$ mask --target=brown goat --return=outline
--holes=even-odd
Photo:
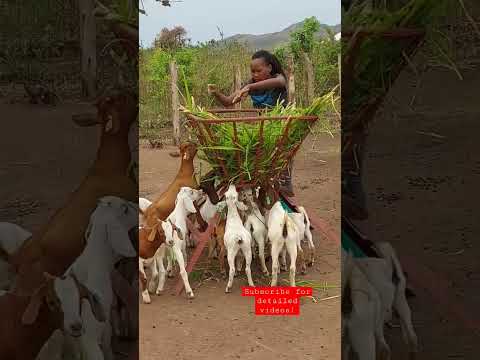
[[[226,219],[219,218],[213,229],[211,237],[209,240],[208,245],[209,250],[208,255],[209,262],[211,262],[213,255],[214,250],[217,250],[218,257],[220,268],[220,272],[226,277],[225,262],[225,251],[226,251],[224,243],[224,237],[226,225]]]
[[[101,137],[96,159],[88,174],[76,191],[72,194],[64,207],[57,211],[47,224],[43,228],[24,243],[16,253],[12,255],[11,262],[18,270],[17,284],[14,291],[21,295],[30,295],[40,284],[42,280],[41,274],[46,271],[54,275],[61,275],[74,261],[81,253],[85,246],[85,232],[89,223],[91,214],[95,209],[100,198],[108,195],[120,197],[136,203],[138,194],[136,185],[128,176],[127,171],[131,158],[128,140],[129,126],[137,119],[137,103],[135,95],[123,94],[101,99],[97,104],[98,114],[96,119],[77,122],[79,126],[90,126],[98,124],[101,126]]]
[[[196,145],[191,143],[187,143],[180,146],[180,151],[182,159],[180,168],[175,178],[166,191],[161,194],[143,213],[143,219],[144,227],[139,230],[139,256],[144,259],[148,259],[153,257],[156,251],[165,240],[165,238],[159,220],[165,220],[171,214],[175,207],[175,203],[178,193],[182,187],[189,187],[194,189],[198,189],[198,185],[194,175],[194,170],[193,161],[197,151]]]

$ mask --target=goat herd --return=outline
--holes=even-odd
[[[100,142],[96,157],[87,175],[61,208],[36,232],[32,233],[12,223],[0,223],[0,333],[0,359],[34,360],[73,359],[114,359],[111,343],[122,335],[135,339],[138,333],[134,326],[139,323],[134,310],[138,301],[138,286],[127,267],[133,262],[136,270],[137,244],[136,232],[138,221],[138,188],[129,173],[134,163],[130,152],[138,141],[131,136],[137,116],[137,103],[135,95],[125,94],[102,98],[96,105],[99,113],[96,117],[77,117],[72,120],[79,126],[98,126],[100,131]]]
[[[258,189],[229,187],[223,195],[199,186],[195,180],[193,162],[197,151],[194,144],[184,144],[180,147],[181,163],[178,173],[165,192],[152,202],[138,197],[138,187],[129,175],[132,165],[131,148],[129,144],[130,131],[137,115],[137,106],[134,97],[122,95],[104,99],[98,103],[98,117],[94,120],[78,120],[77,125],[86,126],[99,125],[101,137],[96,159],[86,177],[60,210],[35,235],[12,223],[0,223],[0,337],[0,358],[26,360],[68,358],[68,352],[87,359],[113,359],[112,339],[126,332],[138,337],[138,318],[128,309],[136,309],[138,285],[135,277],[138,255],[142,298],[145,303],[151,303],[149,292],[163,292],[166,274],[172,276],[173,258],[178,264],[188,298],[194,297],[185,268],[188,247],[195,246],[189,233],[193,225],[205,230],[208,223],[213,224],[213,231],[209,241],[208,259],[213,259],[215,252],[222,273],[227,274],[224,258],[228,260],[228,280],[225,291],[231,292],[235,273],[242,270],[244,264],[249,286],[254,286],[251,270],[252,259],[257,259],[264,275],[270,274],[265,262],[270,247],[272,286],[277,286],[279,270],[287,270],[287,252],[290,258],[290,285],[295,286],[297,254],[302,273],[314,262],[315,252],[309,217],[301,206],[297,214],[288,212],[279,200],[268,210],[260,204]],[[412,353],[416,352],[417,342],[405,296],[405,278],[393,249],[388,243],[378,243],[377,247],[383,258],[356,259],[342,252],[342,302],[351,304],[347,311],[343,305],[342,333],[347,336],[345,355],[352,349],[362,359],[374,359],[376,347],[387,356],[390,351],[383,335],[383,324],[391,320],[393,308],[399,315],[402,331]],[[130,264],[134,270],[126,271],[122,264]],[[151,277],[148,282],[145,267],[149,268]],[[138,223],[138,245],[136,233]]]
[[[272,273],[271,286],[276,286],[278,273],[280,272],[279,255],[282,254],[282,268],[286,269],[286,253],[290,258],[290,285],[295,287],[295,279],[297,254],[300,254],[303,274],[305,273],[307,262],[301,244],[307,241],[310,253],[308,264],[312,265],[314,261],[314,246],[310,229],[310,221],[302,206],[299,213],[288,213],[278,200],[269,211],[265,209],[261,210],[256,192],[251,188],[243,189],[238,193],[235,185],[230,185],[225,194],[225,199],[214,205],[206,193],[189,187],[181,187],[176,198],[174,209],[165,220],[157,219],[157,224],[149,225],[144,216],[148,210],[158,205],[144,198],[140,198],[140,234],[145,233],[140,239],[140,248],[153,247],[149,252],[154,256],[144,257],[140,254],[139,264],[142,281],[142,296],[145,303],[151,303],[149,291],[159,294],[163,291],[166,273],[172,272],[172,257],[177,261],[187,294],[190,298],[194,297],[185,268],[187,244],[193,246],[187,224],[187,217],[193,215],[198,223],[207,223],[214,218],[212,235],[209,240],[209,260],[216,251],[221,271],[225,273],[224,259],[226,254],[229,269],[226,293],[230,293],[236,271],[241,271],[245,259],[245,271],[249,286],[254,286],[251,271],[251,264],[258,248],[258,257],[263,273],[269,275],[265,262],[265,249],[267,244],[271,243]],[[155,242],[155,238],[161,226],[163,237]],[[164,259],[167,252],[173,253],[173,256],[167,256],[167,270],[164,266]],[[149,268],[152,276],[148,283],[145,266]],[[205,200],[200,208],[195,202]],[[159,284],[155,290],[155,281]],[[243,260],[239,255],[243,255]]]

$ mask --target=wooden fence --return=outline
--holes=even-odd
[[[171,81],[170,88],[171,104],[174,145],[178,145],[180,143],[181,133],[179,103],[178,76],[178,67],[175,61],[172,61],[169,68]],[[306,71],[304,72],[306,87],[307,103],[310,103],[314,97],[314,83],[315,81],[313,65],[310,59],[306,53],[303,54],[303,59]],[[287,72],[286,70],[288,91],[289,96],[288,99],[289,103],[295,103],[296,99],[295,94],[296,90],[295,83],[295,69],[293,57],[289,57],[288,61]],[[241,67],[237,65],[233,77],[234,91],[240,90],[242,78]],[[341,53],[338,56],[338,79],[340,86],[340,94],[341,92]],[[241,101],[235,105],[235,108],[241,108]]]

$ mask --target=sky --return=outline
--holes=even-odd
[[[140,41],[143,46],[147,47],[151,45],[156,35],[163,27],[171,28],[177,25],[182,25],[188,32],[187,37],[191,39],[193,44],[214,39],[221,39],[217,27],[222,30],[225,38],[239,33],[250,34],[261,34],[279,31],[310,16],[315,16],[322,23],[330,25],[337,25],[341,22],[340,5],[340,0],[205,0],[184,0],[172,3],[172,7],[165,7],[155,0],[143,0],[143,5],[148,15],[140,15]]]

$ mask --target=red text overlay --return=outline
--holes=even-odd
[[[300,315],[299,297],[303,296],[312,296],[312,288],[308,287],[242,287],[242,296],[255,296],[255,315]]]

